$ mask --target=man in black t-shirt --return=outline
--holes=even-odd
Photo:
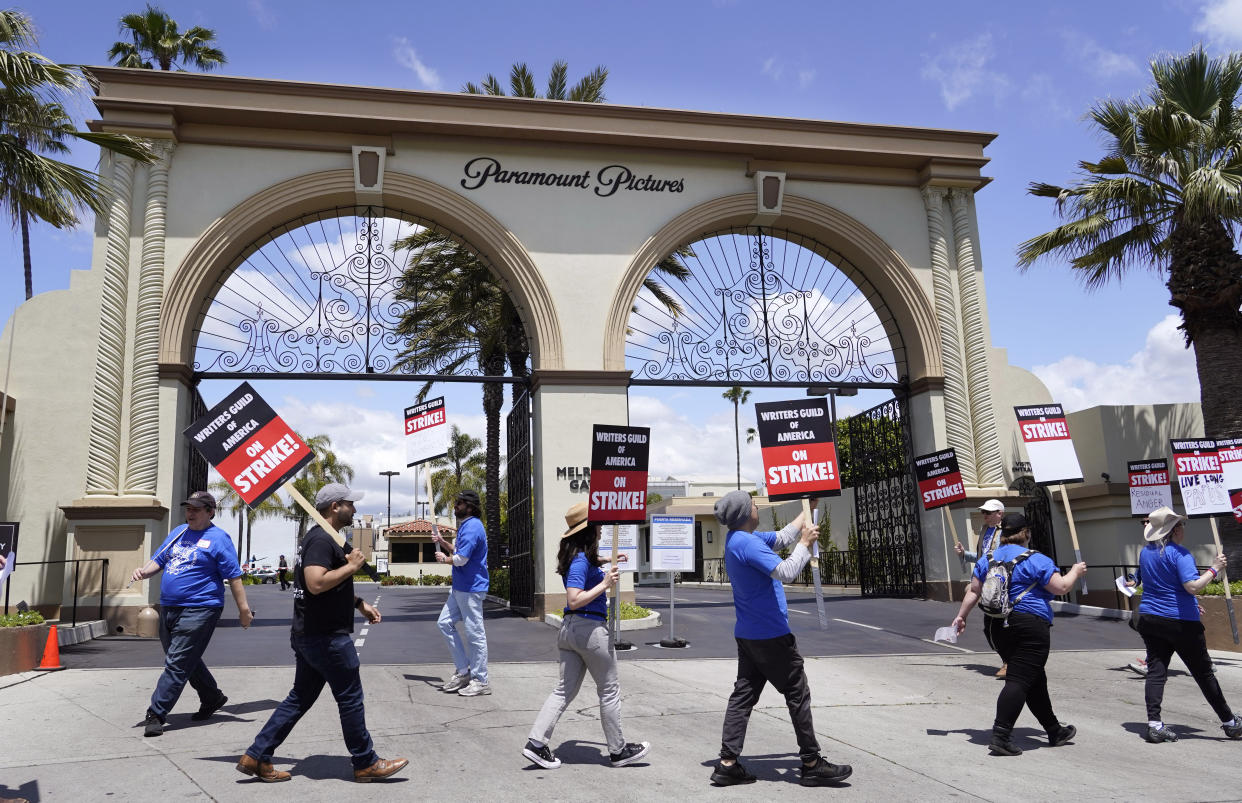
[[[326,682],[338,704],[344,739],[351,755],[355,782],[365,782],[390,776],[408,765],[408,759],[379,759],[366,726],[358,655],[353,642],[353,610],[359,610],[372,625],[381,622],[380,612],[353,593],[353,575],[361,569],[365,558],[359,550],[342,546],[320,526],[313,527],[303,538],[300,557],[294,567],[294,605],[291,641],[296,660],[294,686],[235,767],[241,772],[265,782],[287,781],[292,775],[275,769],[271,763],[273,753],[316,700]],[[354,503],[363,496],[336,482],[321,487],[314,502],[317,510],[336,531],[351,525],[355,512]]]

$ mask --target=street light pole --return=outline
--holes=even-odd
[[[401,474],[397,471],[384,471],[378,473],[382,476],[386,476],[388,479],[387,517],[387,526],[391,528],[391,487],[392,477]],[[376,535],[373,529],[372,549],[374,554],[376,540]]]

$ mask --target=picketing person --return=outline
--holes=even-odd
[[[802,658],[789,625],[783,583],[794,581],[810,560],[810,548],[819,532],[800,515],[779,532],[757,531],[760,516],[754,500],[746,491],[734,490],[719,499],[714,506],[715,517],[726,528],[725,563],[732,589],[736,618],[734,632],[738,653],[737,677],[725,711],[720,758],[710,777],[712,783],[721,786],[756,782],[757,778],[742,766],[740,759],[750,715],[768,682],[785,697],[795,731],[801,760],[800,783],[806,787],[839,784],[852,774],[851,766],[832,764],[822,757],[812,721],[811,696]],[[775,551],[794,545],[790,556],[782,561]]]
[[[173,531],[147,563],[133,572],[131,580],[136,582],[163,572],[161,583],[159,633],[165,656],[164,668],[153,693],[143,723],[145,737],[162,736],[168,717],[188,682],[198,695],[201,707],[190,718],[205,721],[224,705],[228,699],[202,659],[223,611],[225,583],[229,586],[238,610],[241,627],[248,628],[255,615],[249,606],[236,551],[229,534],[212,523],[217,507],[215,497],[201,489],[192,493],[181,503],[186,523]]]
[[[1030,530],[1025,515],[1008,512],[1001,521],[1001,543],[990,556],[982,555],[976,563],[971,582],[952,625],[959,634],[965,629],[967,616],[982,598],[997,592],[1001,597],[984,602],[999,607],[986,613],[984,627],[988,641],[1009,667],[1004,686],[998,696],[989,750],[993,755],[1016,756],[1023,752],[1012,740],[1012,731],[1024,704],[1044,728],[1050,746],[1061,746],[1071,741],[1077,733],[1075,726],[1060,722],[1053,711],[1045,668],[1050,650],[1050,631],[1054,615],[1049,601],[1055,596],[1067,593],[1086,571],[1086,563],[1079,562],[1062,575],[1050,558],[1029,548]],[[999,574],[997,569],[1003,569],[1007,582],[999,583],[988,575]]]
[[[956,554],[968,561],[972,570],[980,557],[990,555],[1001,542],[1001,533],[1000,524],[1005,511],[1004,503],[997,499],[988,499],[979,508],[983,518],[982,524],[974,550],[965,550],[959,541],[954,543]],[[1007,664],[1003,663],[994,676],[1001,679],[1006,677],[1008,669]]]
[[[487,536],[480,518],[482,512],[477,491],[466,489],[458,493],[454,502],[454,512],[458,523],[457,536],[452,544],[435,533],[434,538],[439,547],[447,552],[436,551],[437,562],[452,562],[452,585],[437,624],[447,643],[454,665],[454,673],[442,687],[443,691],[469,697],[491,694],[488,671],[488,647],[484,622],[483,605],[490,585]],[[457,628],[460,622],[466,636],[464,645]]]
[[[581,502],[571,506],[565,516],[568,528],[561,538],[557,559],[557,572],[562,578],[566,592],[566,602],[557,641],[559,665],[559,681],[541,708],[522,753],[526,758],[546,769],[554,769],[562,765],[549,746],[553,731],[570,702],[575,698],[587,673],[591,674],[599,699],[599,710],[611,766],[620,767],[634,763],[645,757],[651,747],[648,742],[626,743],[621,724],[620,689],[616,654],[607,623],[607,592],[618,583],[619,570],[600,558],[598,550],[600,537],[598,526],[588,523],[588,505]]]

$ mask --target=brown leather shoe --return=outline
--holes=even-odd
[[[247,754],[241,757],[236,765],[236,769],[244,775],[256,777],[261,781],[269,783],[291,780],[291,773],[275,769],[270,762],[260,762]]]
[[[364,783],[377,779],[389,777],[404,768],[408,765],[408,759],[404,758],[396,759],[380,759],[370,766],[360,770],[354,770],[354,781]]]
[[[996,672],[995,677],[1003,679],[1007,677],[1007,663],[1001,665],[1003,666]]]

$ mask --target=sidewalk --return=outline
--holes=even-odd
[[[607,766],[593,684],[588,680],[554,735],[553,749],[566,764],[553,772],[532,766],[519,753],[536,712],[556,680],[556,664],[498,663],[491,667],[492,696],[469,699],[442,694],[431,687],[451,669],[444,664],[363,666],[368,722],[381,757],[409,756],[411,766],[385,784],[354,787],[334,705],[328,691],[277,754],[276,765],[295,774],[291,782],[266,786],[237,773],[232,766],[292,684],[292,668],[212,668],[231,702],[208,723],[190,722],[197,701],[188,689],[162,738],[144,739],[139,725],[158,669],[70,670],[42,675],[13,676],[0,691],[0,723],[7,747],[0,756],[0,796],[47,801],[267,800],[334,801],[355,797],[455,800],[677,800],[836,799],[845,800],[1101,800],[1134,798],[1198,801],[1236,799],[1242,743],[1225,740],[1192,678],[1175,670],[1166,693],[1165,719],[1183,738],[1175,744],[1149,745],[1138,736],[1145,723],[1142,679],[1123,669],[1135,651],[1054,652],[1049,664],[1053,698],[1060,718],[1079,727],[1075,744],[1051,749],[1027,712],[1014,733],[1025,754],[1014,758],[990,758],[985,750],[1000,682],[991,676],[998,662],[990,653],[807,659],[817,726],[826,757],[855,767],[844,788],[819,790],[797,786],[795,745],[783,699],[769,688],[751,720],[744,762],[761,780],[755,785],[722,789],[707,784],[735,668],[733,660],[626,661],[621,666],[625,738],[653,742],[648,762],[617,770]],[[1227,697],[1242,708],[1242,659],[1222,654],[1216,666]]]

